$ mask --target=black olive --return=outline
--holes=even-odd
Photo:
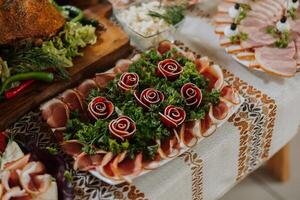
[[[237,25],[236,23],[232,23],[230,27],[230,29],[234,31],[235,29],[236,31]]]
[[[283,16],[280,21],[282,22],[280,23],[285,23],[287,21],[287,17],[285,16]]]
[[[299,0],[292,0],[293,3],[295,3]]]
[[[234,6],[234,7],[237,11],[240,7],[240,4],[238,3],[237,2]]]

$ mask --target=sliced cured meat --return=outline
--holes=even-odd
[[[48,125],[52,128],[60,128],[65,127],[68,119],[69,119],[70,113],[68,106],[65,103],[58,99],[52,99],[52,100],[48,102],[41,106],[42,116],[45,121],[47,121]]]
[[[284,9],[279,5],[272,1],[272,3],[266,1],[266,0],[264,1],[260,1],[256,2],[257,5],[264,9],[269,11],[273,13],[274,19],[279,20],[283,15]],[[254,9],[255,11],[255,8]]]
[[[279,13],[277,13],[273,10],[272,9],[268,9],[268,7],[265,7],[264,4],[260,3],[261,1],[256,2],[256,1],[252,3],[250,3],[250,5],[252,10],[256,12],[259,12],[264,13],[270,17],[270,18],[274,18],[278,20],[281,18],[281,14]]]
[[[299,34],[300,34],[300,19],[295,19],[297,20],[290,20],[289,22],[291,25],[291,30]]]
[[[170,41],[166,40],[161,42],[160,42],[158,46],[157,51],[162,55],[171,50],[172,48],[172,43]]]
[[[229,24],[233,23],[233,19],[226,13],[218,13],[214,18],[215,23],[220,24]]]
[[[259,19],[259,24],[262,20],[263,21],[267,22],[264,24],[273,24],[271,23],[276,22],[276,20],[271,18],[269,18],[269,16],[264,13],[252,11],[250,11],[247,13],[247,17],[250,18],[255,18]]]
[[[64,141],[64,142],[60,144],[64,152],[71,156],[75,157],[82,153],[82,148],[85,146],[78,141],[76,140],[70,140],[68,141]]]
[[[45,173],[45,169],[44,165],[40,162],[29,162],[22,170],[19,175],[20,178],[20,182],[22,186],[28,193],[37,195],[37,194],[45,192],[49,187],[51,183],[51,179],[52,177],[48,174],[43,174]]]
[[[258,18],[254,18],[250,16],[246,17],[246,18],[242,20],[240,24],[243,26],[247,27],[260,28],[266,27],[270,25],[272,25],[273,21],[272,20],[268,21],[266,21],[262,19]],[[273,19],[272,18],[268,16],[269,19]]]
[[[162,158],[171,158],[177,156],[179,152],[180,145],[178,137],[175,135],[173,135],[173,137],[169,139],[163,139],[165,140],[158,141],[159,147],[158,152]]]
[[[218,12],[222,12],[227,13],[230,8],[235,5],[235,3],[227,2],[224,1],[222,2],[218,5]]]
[[[97,167],[101,165],[104,158],[107,153],[108,152],[103,151],[99,151],[94,155],[90,155],[83,152],[76,157],[73,167],[76,171],[78,169],[83,171],[87,171]]]
[[[201,57],[200,59],[196,59],[195,62],[196,68],[199,73],[201,73],[207,69],[208,67],[209,69],[210,63],[209,58],[207,57]]]
[[[110,152],[101,151],[97,151],[94,155],[89,155],[83,152],[75,158],[74,167],[75,171],[77,169],[84,171],[87,171],[93,169],[97,169],[95,168],[100,167],[105,165],[113,158],[113,154]]]
[[[89,79],[87,80],[86,80],[77,87],[77,91],[78,91],[82,98],[83,99],[85,100],[88,96],[90,92],[92,89],[96,89],[97,88],[97,84],[94,79]]]
[[[22,168],[29,162],[30,158],[30,154],[28,154],[14,161],[6,163],[4,166],[4,170],[14,170]]]
[[[275,47],[263,47],[255,49],[255,54],[256,60],[260,66],[263,70],[269,73],[286,77],[290,77],[295,75],[297,68],[297,63],[295,59],[294,59],[296,51],[295,48],[294,42],[291,43],[294,47],[284,48],[280,49]]]
[[[127,72],[129,67],[133,62],[132,60],[128,59],[122,59],[118,61],[115,66],[114,71],[116,73],[120,73]]]
[[[226,101],[226,100],[233,104],[237,105],[240,104],[241,101],[239,96],[238,92],[234,90],[231,86],[227,85],[223,87],[220,92],[221,97]]]
[[[152,170],[156,169],[162,165],[161,161],[162,159],[159,153],[158,153],[154,156],[156,157],[152,160],[144,160],[142,164],[143,164],[143,168],[147,170]]]
[[[142,158],[142,153],[141,153],[137,155],[135,159],[132,159],[125,155],[124,157],[124,154],[120,154],[114,161],[111,167],[111,168],[115,175],[116,175],[122,179],[124,179],[129,182],[131,182],[131,177],[135,177],[139,175],[141,172],[143,168],[142,167],[142,162],[143,156]]]
[[[81,112],[83,112],[84,109],[82,100],[80,95],[77,91],[70,89],[67,90],[61,94],[60,99],[67,105],[71,112],[77,110]]]
[[[100,166],[96,168],[99,173],[105,177],[106,177],[113,180],[121,180],[121,178],[115,174],[116,173],[112,170],[113,164],[115,160],[120,158],[120,154],[116,156],[109,161],[109,162],[104,165],[100,165]],[[124,157],[126,154],[125,152],[125,155],[123,154]]]
[[[195,121],[191,121],[183,124],[181,128],[180,135],[181,142],[187,147],[191,148],[196,145],[198,141],[197,137],[195,137],[194,131],[195,125],[196,127],[196,123]]]
[[[206,114],[205,118],[199,122],[200,124],[201,129],[201,133],[203,137],[208,137],[213,134],[216,130],[217,126],[213,122],[209,115],[210,114]]]
[[[241,41],[241,46],[246,49],[268,45],[269,45],[273,44],[276,40],[276,38],[270,34],[267,33],[266,28],[267,27],[262,28],[252,27],[241,26],[240,28],[239,26],[239,30],[244,33],[247,33],[248,37],[248,39],[243,41]]]
[[[209,84],[208,89],[210,91],[213,89],[219,89],[223,86],[224,80],[224,76],[221,68],[217,65],[211,65],[211,66],[202,71],[201,73],[205,78],[209,80]]]
[[[21,188],[19,187],[15,187],[11,189],[4,194],[1,199],[4,200],[20,199],[24,200],[23,199],[27,200],[32,199],[27,195],[25,190],[21,190]]]
[[[105,88],[106,88],[107,84],[115,78],[116,74],[114,73],[98,73],[97,75],[96,73],[95,82],[97,83],[98,87],[102,89]]]
[[[212,105],[210,108],[209,115],[213,122],[218,122],[225,119],[228,115],[230,108],[226,102],[224,101],[219,101],[221,102],[217,105]]]

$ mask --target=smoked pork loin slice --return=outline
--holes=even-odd
[[[256,60],[263,70],[267,71],[267,72],[282,76],[289,77],[294,76],[296,72],[297,68],[297,64],[295,58],[296,54],[295,41],[291,41],[287,48],[267,47],[268,46],[257,48],[255,50],[255,54]]]

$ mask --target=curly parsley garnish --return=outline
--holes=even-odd
[[[156,105],[151,105],[149,111],[144,110],[137,102],[132,93],[128,92],[122,92],[117,84],[121,75],[117,75],[115,79],[109,82],[106,88],[100,90],[96,89],[91,91],[86,103],[90,102],[94,97],[101,96],[105,97],[112,102],[119,112],[131,118],[136,124],[136,131],[133,137],[124,141],[119,141],[112,137],[108,129],[109,122],[117,117],[117,112],[105,120],[99,120],[94,123],[81,122],[74,112],[73,117],[67,122],[67,130],[64,136],[64,140],[76,139],[80,141],[84,146],[82,150],[89,154],[94,154],[97,148],[117,154],[126,150],[130,158],[134,158],[137,154],[143,152],[143,159],[154,159],[158,149],[158,145],[155,141],[169,138],[171,133],[169,129],[164,126],[160,119],[159,112],[162,112],[166,106],[171,105],[182,107],[186,112],[186,120],[199,120],[204,119],[205,115],[209,110],[209,104],[215,105],[219,103],[220,92],[215,90],[208,92],[209,81],[197,71],[194,62],[179,54],[176,49],[173,49],[161,56],[156,50],[151,50],[141,54],[141,58],[135,62],[131,64],[128,71],[137,73],[139,77],[139,82],[138,93],[140,93],[145,89],[151,87],[163,92],[166,100]],[[156,73],[157,63],[168,58],[174,59],[185,69],[178,79],[172,82],[163,78],[157,77]],[[201,104],[198,108],[193,108],[186,105],[185,99],[181,96],[180,91],[182,85],[190,82],[194,83],[201,89],[203,96]]]
[[[152,17],[155,17],[160,18],[167,22],[168,24],[175,25],[177,24],[184,19],[184,12],[186,8],[185,6],[181,5],[174,5],[176,6],[171,6],[165,7],[165,12],[162,14],[155,11],[149,11],[148,15]]]
[[[241,41],[247,40],[248,38],[248,34],[243,32],[241,32],[236,35],[230,37],[230,41],[233,43],[237,43]]]

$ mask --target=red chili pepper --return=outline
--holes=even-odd
[[[0,132],[0,153],[3,153],[4,152],[7,145],[7,138],[5,132]]]
[[[34,81],[35,80],[30,80],[26,81],[22,83],[17,87],[11,89],[5,92],[4,95],[6,99],[10,99],[14,97],[26,88],[30,86]]]

